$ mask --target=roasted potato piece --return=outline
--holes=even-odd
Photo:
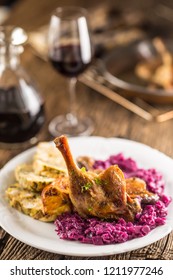
[[[126,191],[131,198],[133,198],[133,199],[138,197],[141,198],[141,202],[144,203],[154,203],[157,199],[158,201],[158,195],[154,194],[155,193],[149,192],[146,188],[146,182],[141,179],[134,177],[132,178],[130,178],[126,179]]]
[[[66,177],[62,177],[60,178],[59,178],[54,182],[49,185],[43,189],[41,196],[42,196],[42,200],[44,212],[45,214],[54,215],[59,215],[66,212],[71,212],[72,210],[72,206],[68,193],[69,192],[68,187],[68,178]]]

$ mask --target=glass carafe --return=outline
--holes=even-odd
[[[21,67],[20,60],[20,54],[23,49],[22,45],[27,39],[26,33],[20,28],[8,26],[4,27],[0,27],[0,144],[14,144],[12,145],[31,142],[35,139],[43,124],[45,119],[43,99],[41,97],[34,83],[23,68]]]

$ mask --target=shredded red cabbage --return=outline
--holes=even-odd
[[[154,169],[149,169],[147,170],[139,168],[134,160],[130,158],[126,159],[122,153],[108,157],[107,161],[96,160],[94,164],[94,169],[105,169],[112,165],[117,164],[125,174],[125,178],[133,177],[137,177],[142,179],[146,182],[148,190],[159,195],[159,200],[153,205],[143,205],[141,213],[136,215],[134,223],[128,222],[121,218],[117,221],[110,222],[102,221],[97,218],[91,218],[85,219],[81,217],[76,213],[68,213],[60,215],[55,222],[57,233],[61,239],[74,240],[84,243],[88,243],[96,245],[112,244],[125,242],[129,240],[147,235],[151,230],[158,226],[165,224],[167,213],[167,208],[172,199],[164,194],[164,183],[162,175]]]

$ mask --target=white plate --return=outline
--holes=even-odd
[[[166,236],[173,228],[173,203],[169,204],[167,220],[165,225],[157,227],[144,237],[138,238],[119,244],[99,246],[87,244],[83,244],[75,241],[67,241],[59,239],[56,233],[54,224],[46,223],[35,220],[17,211],[9,206],[5,199],[5,190],[8,186],[10,184],[14,182],[14,170],[17,165],[31,160],[36,148],[34,147],[22,153],[11,160],[6,164],[0,172],[0,225],[10,234],[21,241],[36,248],[55,253],[67,255],[80,256],[102,256],[126,252],[146,246]],[[92,156],[97,159],[105,159],[110,155],[123,152],[126,157],[130,156],[137,161],[138,166],[145,168],[155,168],[163,174],[166,184],[165,193],[173,198],[173,178],[172,174],[173,166],[173,160],[160,152],[140,143],[122,139],[95,137],[79,137],[77,138],[70,138],[69,141],[74,157],[81,155],[87,155]]]

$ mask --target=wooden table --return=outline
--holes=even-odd
[[[141,142],[157,149],[173,158],[173,120],[162,123],[148,122],[130,112],[96,92],[79,83],[77,96],[78,102],[77,106],[79,115],[83,116],[88,115],[95,121],[95,127],[93,135],[108,137],[120,137]],[[36,80],[40,87],[42,94],[45,99],[47,118],[46,122],[41,134],[41,140],[51,140],[52,138],[48,131],[47,126],[49,122],[55,115],[63,113],[67,109],[66,86],[65,79],[56,73],[49,64],[44,62],[33,55],[30,48],[26,47],[24,55],[22,57],[22,63],[28,71]],[[14,8],[8,23],[18,25],[28,30],[32,30],[48,22],[51,11],[57,6],[57,0],[45,1],[24,0],[26,1],[19,1]],[[25,244],[12,237],[2,229],[0,229],[0,259],[82,259],[73,257],[60,255],[51,253],[36,249]],[[138,250],[111,256],[95,258],[86,258],[89,259],[142,259],[173,259],[173,232],[159,241]],[[13,157],[22,151],[22,149],[14,150],[6,150],[0,149],[0,168]],[[93,1],[73,1],[73,4],[86,6],[84,2],[87,2],[87,7],[91,5]],[[63,5],[72,4],[72,1],[64,1],[60,1]],[[95,5],[101,1],[94,1]]]

